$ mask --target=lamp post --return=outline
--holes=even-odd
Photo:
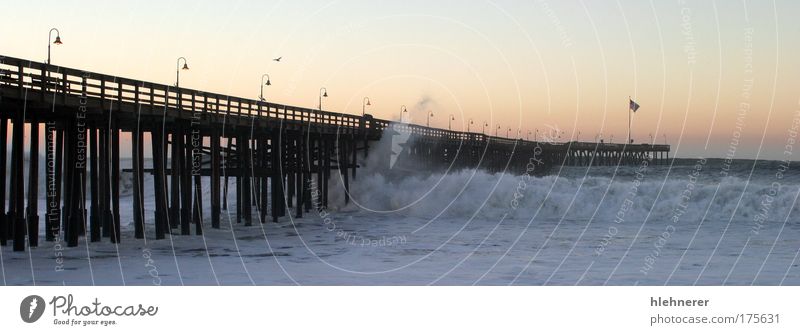
[[[371,105],[370,100],[368,97],[364,97],[362,100],[362,117],[365,116],[365,107]]]
[[[51,62],[51,46],[50,41],[52,41],[52,32],[55,31],[57,36],[56,37],[52,44],[60,45],[63,43],[62,42],[60,38],[60,33],[57,28],[53,28],[49,31],[48,40],[48,49],[47,64],[49,65]]]
[[[509,134],[510,134],[511,127],[510,126],[507,130],[506,138],[509,138]]]
[[[259,98],[261,101],[265,101],[264,95],[263,94],[264,86],[269,86],[271,85],[270,78],[268,74],[263,74],[261,80],[260,90],[260,94]],[[264,82],[264,80],[266,77],[266,82]]]
[[[402,105],[401,108],[401,122],[406,123],[408,123],[406,118],[404,117],[408,112],[405,105]]]
[[[653,144],[654,144],[654,138],[652,133],[649,134],[650,139],[650,143]]]
[[[497,126],[495,130],[496,130],[495,133],[495,137],[499,136],[498,135],[498,132],[501,127],[500,124],[497,124]]]
[[[328,97],[326,88],[322,87],[320,89],[319,100],[318,110],[322,111],[322,98],[324,97]]]
[[[473,123],[473,121],[470,117],[468,124],[467,125],[467,132],[470,132],[470,125],[474,124]]]
[[[177,59],[176,72],[176,87],[179,87],[179,83],[180,73],[181,70],[189,70],[186,58],[184,57],[180,57]],[[184,64],[182,68],[181,69],[180,62],[182,59],[184,62]]]
[[[580,138],[581,132],[579,131],[578,130],[577,135],[576,141],[580,142]]]
[[[614,136],[613,133],[610,137],[610,143],[613,143]]]
[[[430,118],[434,116],[433,112],[431,111],[429,111],[427,115],[427,119],[426,124],[427,127],[430,127]]]
[[[454,115],[452,114],[449,115],[450,117],[448,121],[448,130],[452,130],[451,127],[451,122],[455,120]]]
[[[534,141],[538,141],[538,132],[539,134],[538,128],[535,128],[534,139]]]

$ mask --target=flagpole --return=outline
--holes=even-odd
[[[626,146],[630,144],[631,142],[631,112],[632,108],[631,104],[632,100],[630,96],[629,97],[629,120],[628,139]]]

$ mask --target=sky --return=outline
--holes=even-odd
[[[800,59],[798,53],[800,1],[547,1],[543,0],[517,1],[141,1],[39,1],[15,2],[13,13],[0,20],[0,55],[43,61],[47,58],[45,36],[52,27],[58,28],[64,44],[52,47],[53,64],[166,84],[174,83],[176,58],[185,57],[191,70],[180,73],[182,87],[257,99],[262,75],[269,74],[272,85],[264,89],[267,101],[312,108],[317,106],[321,86],[330,94],[323,102],[323,109],[360,115],[364,96],[372,101],[366,112],[383,119],[399,119],[402,104],[408,107],[413,123],[425,124],[427,111],[433,112],[430,125],[503,135],[519,132],[521,139],[554,127],[564,131],[563,139],[623,142],[627,136],[629,96],[642,106],[632,117],[632,138],[637,142],[671,143],[673,155],[680,157],[723,157],[798,160],[785,152],[787,142],[797,137],[789,129],[800,120]]]

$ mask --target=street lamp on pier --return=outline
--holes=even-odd
[[[48,49],[47,64],[49,65],[51,62],[51,45],[50,41],[52,41],[52,34],[55,30],[56,34],[56,37],[52,44],[59,45],[63,44],[60,38],[60,33],[57,28],[53,28],[49,31],[48,42]]]
[[[264,86],[269,86],[271,85],[270,78],[268,74],[263,74],[261,80],[260,90],[260,94],[259,98],[262,102],[265,101],[264,95],[263,94]],[[266,79],[266,82],[263,80]]]
[[[183,70],[189,70],[188,64],[186,58],[184,57],[180,57],[177,59],[176,70],[176,82],[175,86],[179,88],[180,71]],[[182,59],[183,61],[183,67],[180,66],[180,63]]]
[[[371,106],[370,100],[368,97],[364,97],[362,101],[362,117],[365,116],[365,110],[366,106]]]
[[[327,91],[325,87],[321,87],[320,90],[319,99],[319,103],[318,107],[319,111],[322,111],[322,98],[324,97],[328,97]]]

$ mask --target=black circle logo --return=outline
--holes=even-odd
[[[33,323],[37,321],[43,315],[45,308],[45,302],[43,298],[37,295],[30,295],[22,300],[20,307],[20,315],[23,321],[27,323]]]

